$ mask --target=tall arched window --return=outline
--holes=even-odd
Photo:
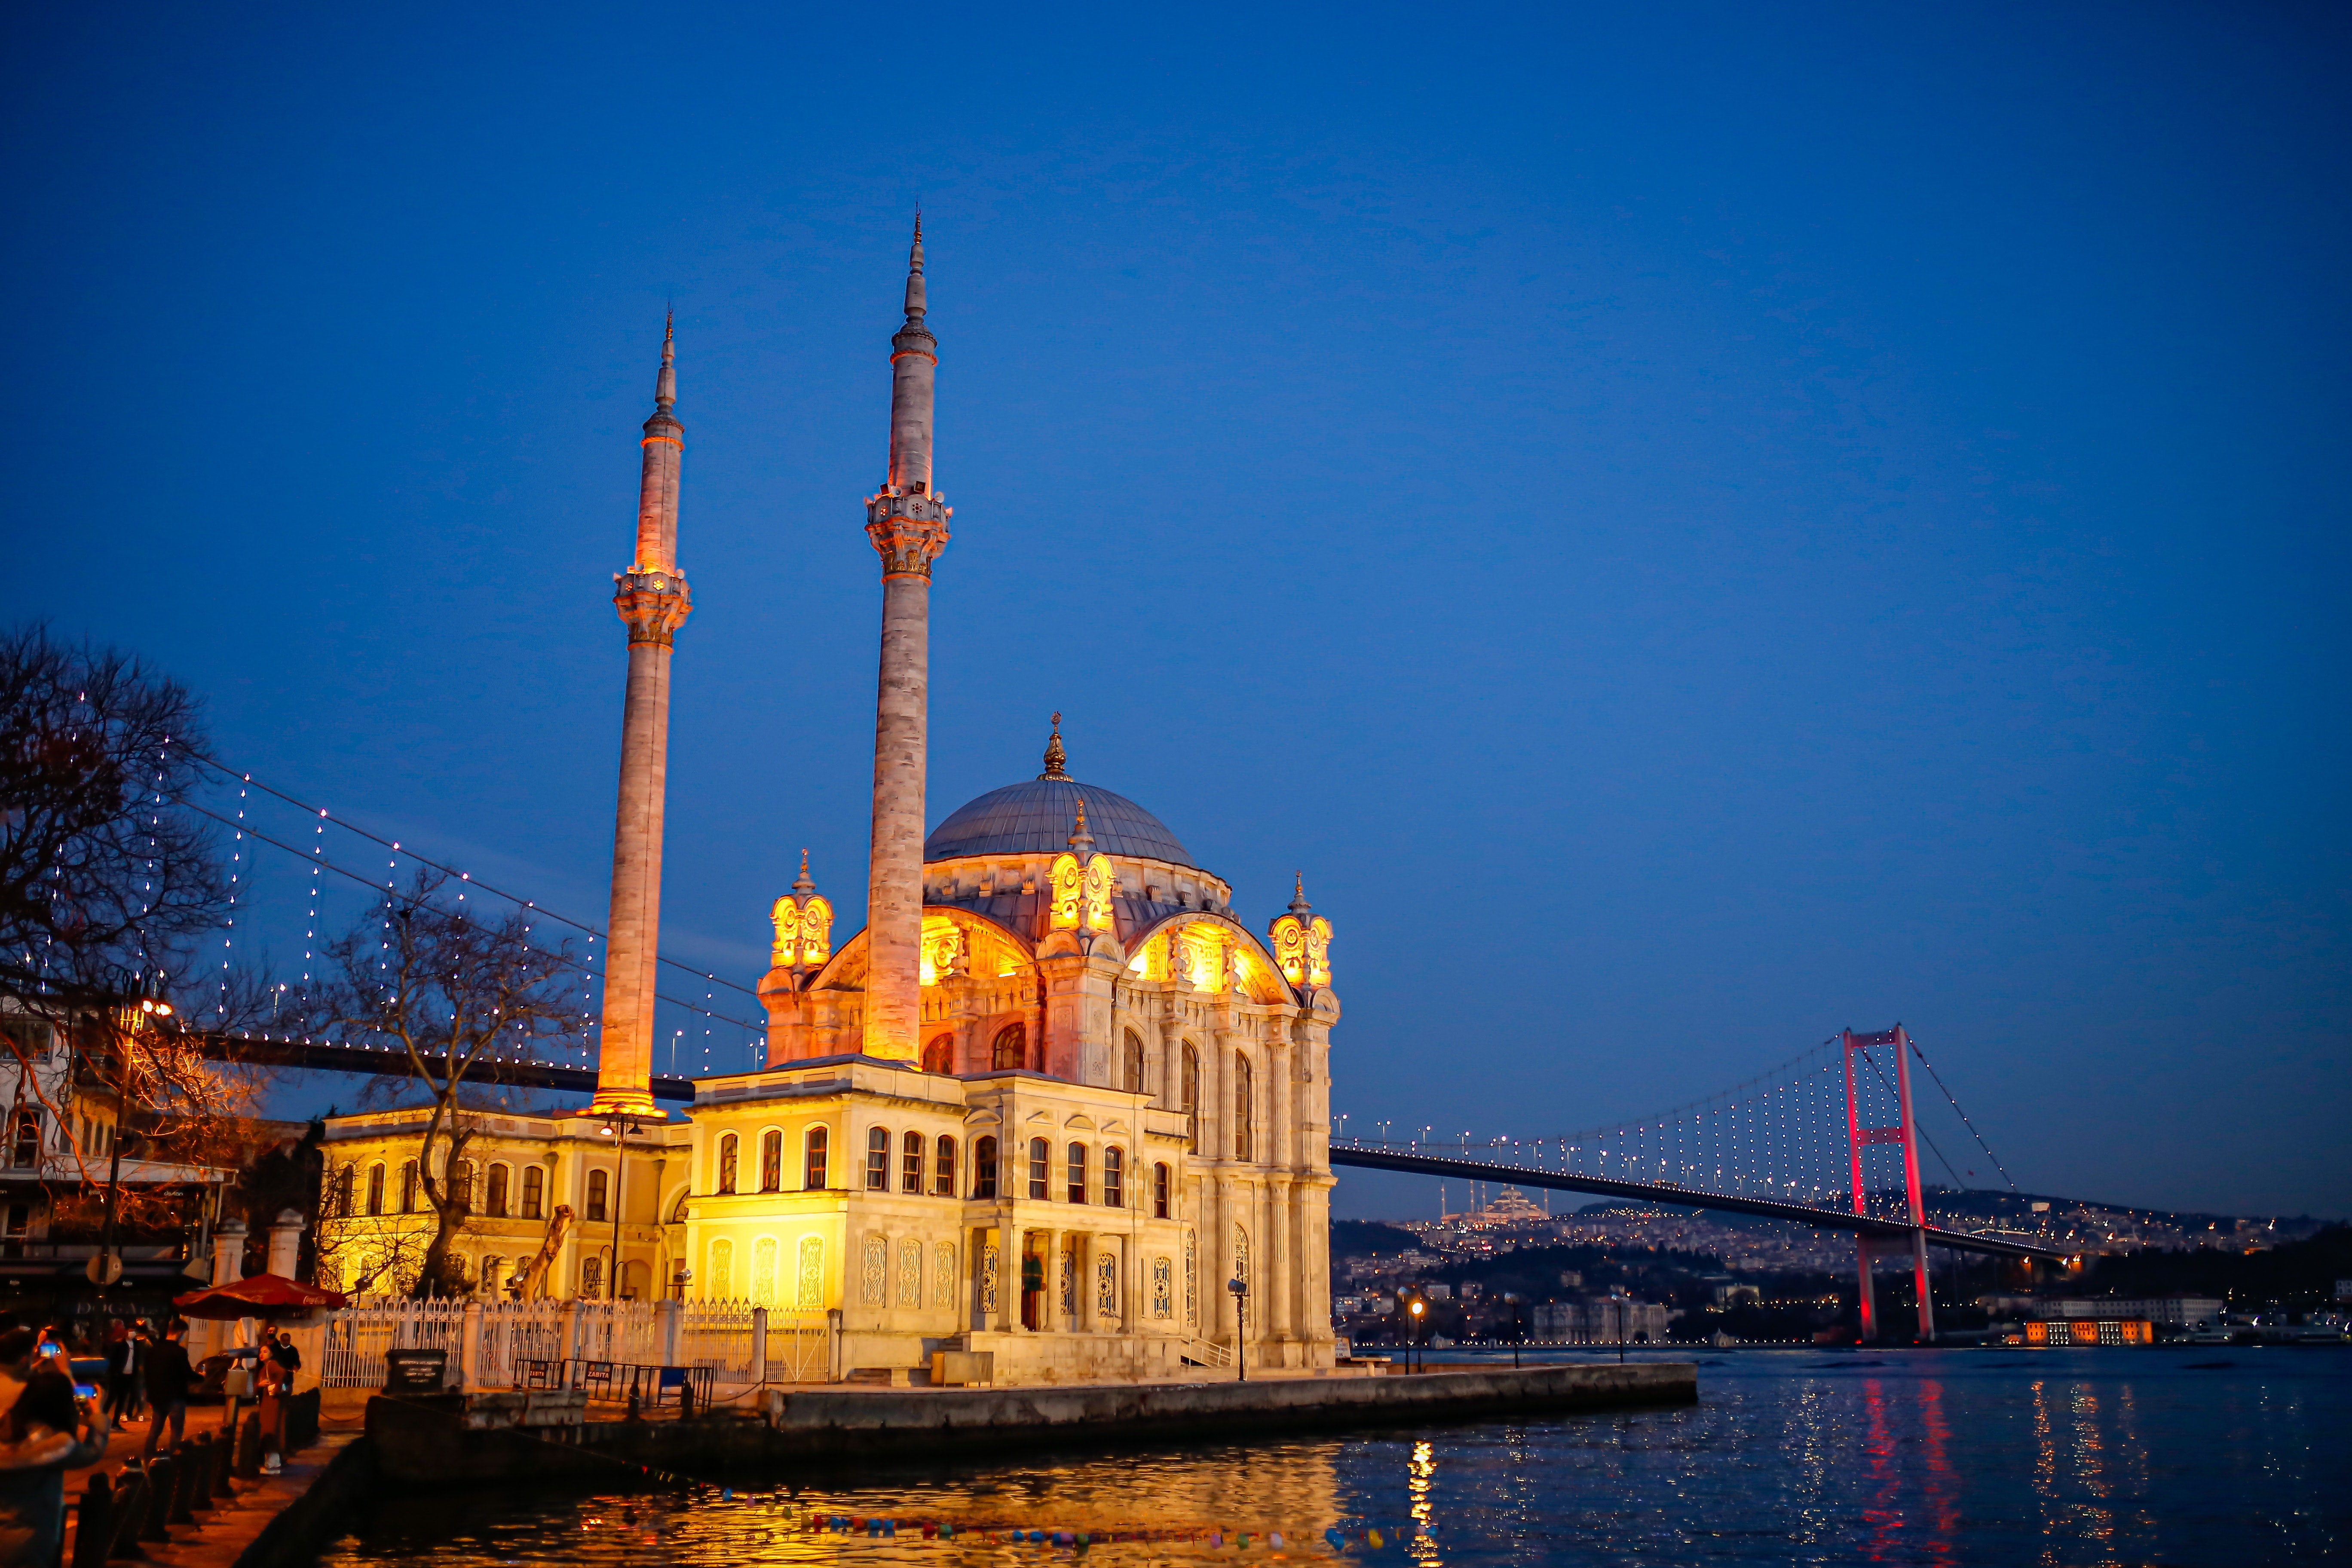
[[[782,1135],[781,1130],[769,1130],[762,1134],[761,1162],[761,1192],[772,1193],[781,1191],[782,1150]]]
[[[1072,1141],[1066,1148],[1067,1202],[1085,1205],[1088,1200],[1088,1153],[1087,1144]]]
[[[380,1162],[371,1165],[368,1180],[366,1213],[371,1215],[382,1215],[384,1211],[385,1189],[385,1166]]]
[[[419,1168],[416,1161],[411,1160],[404,1163],[402,1173],[400,1211],[404,1214],[415,1212],[419,1189]]]
[[[1145,1055],[1144,1042],[1137,1032],[1129,1030],[1125,1033],[1122,1068],[1121,1087],[1129,1092],[1140,1093],[1144,1091]]]
[[[474,1201],[474,1168],[471,1163],[460,1161],[449,1167],[445,1186],[446,1196],[461,1215],[471,1213]]]
[[[591,1222],[607,1219],[609,1180],[607,1173],[600,1169],[589,1172],[587,1180],[584,1219]]]
[[[41,1158],[41,1124],[38,1112],[24,1109],[16,1113],[14,1122],[10,1163],[15,1168],[28,1169],[39,1167]]]
[[[824,1189],[827,1184],[828,1128],[821,1124],[811,1127],[804,1137],[804,1189],[813,1191]]]
[[[957,1160],[956,1140],[950,1136],[942,1135],[936,1140],[932,1191],[935,1195],[953,1197],[956,1191]]]
[[[1049,1199],[1050,1172],[1050,1146],[1046,1139],[1037,1138],[1029,1142],[1028,1192],[1031,1200],[1043,1201]]]
[[[720,1137],[718,1154],[718,1165],[715,1191],[722,1194],[731,1194],[737,1191],[737,1179],[739,1142],[736,1134],[730,1132]]]
[[[488,1171],[485,1212],[488,1217],[503,1218],[508,1216],[509,1205],[510,1167],[503,1163],[492,1164]]]
[[[877,1127],[869,1130],[865,1175],[865,1187],[870,1191],[888,1191],[888,1171],[891,1140],[887,1129]]]
[[[1254,1100],[1253,1073],[1248,1058],[1236,1053],[1234,1059],[1234,1158],[1247,1162],[1255,1159],[1253,1118]]]
[[[992,1136],[984,1136],[975,1141],[974,1148],[974,1184],[971,1195],[976,1199],[993,1199],[998,1196],[999,1180],[999,1148],[997,1140]]]
[[[1122,1148],[1112,1146],[1104,1150],[1102,1184],[1102,1203],[1106,1207],[1124,1208],[1124,1153]]]
[[[1020,1022],[1004,1026],[995,1036],[992,1050],[992,1066],[994,1070],[1009,1070],[1026,1068],[1025,1028]]]
[[[1200,1060],[1196,1047],[1191,1041],[1185,1041],[1181,1052],[1181,1095],[1180,1108],[1188,1118],[1187,1138],[1197,1143],[1200,1103]]]
[[[953,1072],[954,1035],[945,1034],[933,1038],[925,1047],[922,1056],[922,1071],[944,1075]]]
[[[524,1166],[522,1184],[522,1219],[538,1220],[543,1218],[545,1172],[541,1165],[535,1163]]]
[[[1153,1169],[1152,1192],[1153,1217],[1162,1219],[1171,1218],[1171,1167],[1165,1163],[1155,1163]]]
[[[336,1187],[335,1212],[339,1217],[349,1217],[352,1215],[357,1167],[352,1164],[345,1164],[339,1173]]]
[[[919,1194],[924,1192],[927,1141],[921,1132],[910,1130],[902,1136],[901,1188],[903,1193]]]

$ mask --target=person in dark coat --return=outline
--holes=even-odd
[[[144,1447],[144,1458],[152,1459],[163,1429],[167,1420],[173,1425],[174,1450],[184,1439],[187,1397],[195,1381],[195,1373],[184,1346],[187,1326],[184,1321],[173,1321],[166,1339],[155,1346],[147,1364],[143,1384],[152,1408],[151,1426]]]
[[[0,1568],[52,1568],[61,1552],[64,1521],[64,1473],[68,1468],[90,1465],[103,1457],[110,1430],[103,1415],[77,1400],[69,1376],[34,1353],[41,1336],[21,1327],[0,1334],[0,1401],[7,1409],[0,1418]]]

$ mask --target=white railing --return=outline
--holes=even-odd
[[[522,1384],[525,1363],[592,1362],[707,1369],[715,1385],[738,1391],[762,1383],[821,1383],[830,1380],[834,1357],[828,1313],[763,1311],[744,1301],[650,1302],[599,1300],[514,1302],[366,1298],[331,1314],[324,1327],[321,1382],[329,1386],[383,1387],[386,1352],[393,1349],[438,1349],[446,1351],[453,1375],[463,1371],[474,1387],[503,1388]]]
[[[466,1303],[453,1300],[419,1301],[382,1298],[362,1299],[358,1304],[333,1313],[325,1326],[320,1381],[328,1386],[383,1386],[385,1381],[385,1352],[390,1349],[436,1348],[448,1352],[453,1362],[458,1358]]]

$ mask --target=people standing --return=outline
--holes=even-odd
[[[133,1334],[131,1325],[119,1319],[110,1321],[104,1355],[107,1366],[104,1413],[115,1425],[126,1421],[134,1408],[139,1378],[143,1366],[141,1341]]]
[[[184,1439],[187,1396],[196,1378],[184,1344],[188,1325],[183,1321],[173,1321],[164,1342],[155,1347],[147,1365],[144,1383],[152,1411],[151,1426],[144,1447],[144,1457],[152,1459],[165,1422],[173,1426],[174,1450]]]
[[[111,1430],[104,1415],[76,1396],[69,1375],[36,1354],[42,1337],[30,1329],[17,1328],[0,1334],[0,1403],[7,1411],[0,1419],[0,1568],[52,1568],[59,1557],[63,1540],[65,1469],[101,1459]]]

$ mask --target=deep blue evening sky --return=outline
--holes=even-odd
[[[544,7],[14,7],[5,25],[11,472],[3,500],[20,612],[140,649],[210,698],[224,754],[557,906],[602,915],[624,655],[608,574],[625,565],[664,299],[676,297],[687,448],[682,554],[698,605],[676,659],[666,947],[749,983],[800,845],[852,930],[861,920],[877,584],[859,502],[878,479],[908,216],[925,207],[940,367],[939,477],[958,518],[935,587],[931,815],[1035,771],[1049,710],[1066,710],[1072,772],[1159,812],[1262,928],[1298,868],[1338,930],[1338,1101],[1352,1119],[1535,1134],[1635,1113],[1739,1079],[1848,1026],[1909,1025],[2027,1187],[2230,1210],[2352,1212],[2352,906],[2347,906],[2347,25],[2338,7],[1604,8],[1164,11]],[[1423,1200],[1347,1177],[1342,1211]]]

